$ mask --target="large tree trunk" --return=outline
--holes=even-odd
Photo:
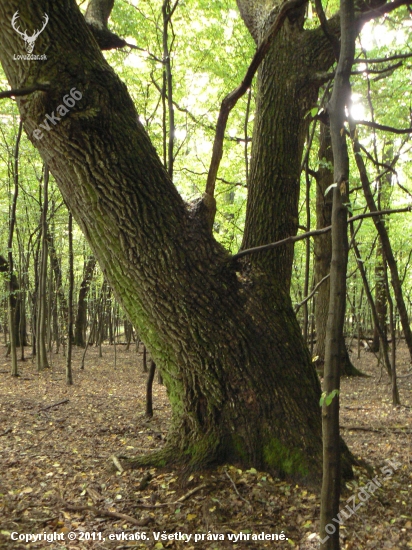
[[[321,427],[319,405],[320,387],[287,295],[278,283],[259,270],[237,273],[228,253],[214,240],[203,217],[203,204],[185,205],[169,178],[137,116],[133,103],[124,86],[104,59],[73,0],[31,2],[11,0],[0,5],[1,42],[0,59],[12,87],[23,87],[36,82],[52,82],[51,88],[17,100],[28,135],[49,165],[65,200],[83,231],[107,278],[162,374],[172,406],[172,424],[166,448],[159,454],[164,458],[187,463],[192,467],[230,459],[283,473],[318,478],[321,470]],[[13,61],[12,54],[21,50],[21,40],[8,23],[17,9],[23,25],[30,28],[46,11],[51,20],[35,44],[39,52],[47,50],[48,62]],[[33,134],[46,115],[53,113],[73,87],[82,92],[82,99],[38,140]]]
[[[310,120],[308,112],[317,102],[320,81],[315,78],[316,74],[327,70],[334,61],[333,51],[321,31],[303,31],[305,6],[291,14],[276,37],[259,69],[257,80],[257,101],[254,125],[245,230],[242,247],[246,249],[277,241],[296,234],[298,226],[298,201],[299,197],[301,164],[305,138]],[[253,255],[250,263],[275,279],[289,292],[293,259],[293,245],[288,245],[274,250]],[[244,22],[258,45],[274,18],[274,12],[270,10],[277,2],[237,0]]]

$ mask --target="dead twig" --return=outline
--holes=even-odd
[[[412,430],[408,429],[407,427],[403,428],[392,428],[389,426],[385,429],[373,428],[369,427],[353,426],[340,425],[341,430],[342,429],[356,431],[362,431],[378,433],[386,433],[407,434],[412,433]]]
[[[147,504],[137,504],[134,506],[141,508],[145,508],[150,509],[159,508],[176,505],[183,503],[186,500],[191,496],[200,490],[205,488],[208,484],[204,483],[194,488],[189,491],[184,495],[175,501],[166,503],[160,503],[151,505]]]
[[[65,500],[60,499],[62,506],[66,509],[71,511],[82,512],[93,512],[97,516],[102,516],[111,517],[117,519],[121,519],[133,524],[137,526],[145,526],[151,521],[150,517],[143,518],[139,520],[132,517],[128,515],[116,512],[112,512],[104,509],[100,509],[94,506],[77,506],[68,504]]]
[[[43,524],[59,519],[59,516],[51,516],[53,517],[36,518],[38,519],[32,518],[28,518],[28,521],[35,523],[39,523]]]
[[[194,488],[189,491],[184,495],[178,499],[176,500],[174,504],[177,504],[183,502],[189,498],[191,496],[200,490],[208,486],[206,485],[208,484],[204,483]]]
[[[0,437],[3,436],[7,435],[8,433],[12,432],[12,428],[9,428],[4,431],[5,432],[0,433]]]
[[[382,430],[368,427],[354,426],[352,426],[340,425],[341,430],[342,429],[354,431],[364,431],[369,432],[382,433]]]
[[[69,402],[69,399],[65,399],[63,400],[58,402],[47,406],[40,409],[41,411],[45,411],[55,407],[59,406],[68,402]]]
[[[235,483],[226,469],[225,472],[226,475],[229,479],[235,491],[239,498],[245,502],[249,505],[250,505],[250,502],[248,500],[241,496],[239,492]]]

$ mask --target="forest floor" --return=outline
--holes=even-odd
[[[202,550],[288,548],[311,550],[318,547],[316,540],[319,525],[320,491],[276,478],[253,469],[243,471],[233,465],[191,475],[183,488],[179,482],[179,472],[148,469],[118,471],[111,455],[135,455],[161,447],[166,436],[170,410],[163,386],[154,383],[154,415],[152,419],[145,418],[145,383],[147,375],[142,372],[142,354],[119,344],[115,369],[113,346],[104,346],[102,359],[95,347],[88,350],[84,372],[79,370],[82,350],[74,350],[74,386],[65,385],[63,356],[51,355],[52,369],[38,374],[30,358],[19,366],[21,376],[13,380],[9,374],[9,362],[4,349],[0,365],[0,548],[19,549],[171,549]],[[360,359],[353,359],[355,365],[370,377],[342,380],[341,415],[342,434],[354,455],[370,464],[369,470],[363,466],[355,468],[356,480],[347,485],[340,508],[356,505],[357,509],[341,526],[342,550],[382,549],[405,550],[412,548],[412,376],[399,380],[401,406],[393,408],[387,374],[381,373],[374,354],[362,351]],[[406,350],[401,346],[398,355],[398,375],[410,373]],[[15,539],[26,535],[53,536],[56,540],[23,542]],[[283,533],[289,540],[268,540],[264,537]],[[359,507],[358,492],[367,486],[370,493],[360,493],[363,504]],[[381,471],[391,460],[396,469]],[[162,534],[170,535],[179,540],[162,540]],[[373,477],[378,484],[369,483]]]

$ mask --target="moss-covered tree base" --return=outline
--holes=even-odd
[[[195,442],[192,438],[186,443],[180,439],[179,445],[175,445],[166,443],[165,447],[157,451],[134,457],[120,456],[125,469],[135,469],[144,467],[167,468],[176,468],[181,471],[183,477],[194,471],[205,470],[227,463],[234,464],[244,468],[254,467],[261,471],[266,471],[279,478],[286,478],[305,483],[309,485],[318,484],[321,464],[315,465],[312,457],[298,448],[288,448],[275,437],[269,438],[261,442],[260,459],[256,455],[256,445],[254,449],[254,455],[250,456],[247,451],[248,446],[237,437],[219,439],[217,432],[212,444],[210,435]],[[352,466],[357,463],[342,439],[341,442],[342,479],[348,480],[353,478]],[[218,429],[222,438],[222,431]]]

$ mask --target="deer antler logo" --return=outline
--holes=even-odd
[[[17,19],[19,18],[18,11],[16,11],[11,22],[13,29],[24,39],[26,51],[30,54],[32,53],[34,48],[35,42],[38,37],[48,24],[49,18],[47,14],[44,14],[44,20],[43,27],[39,31],[35,31],[30,37],[27,33],[27,30],[22,32],[16,24]]]

